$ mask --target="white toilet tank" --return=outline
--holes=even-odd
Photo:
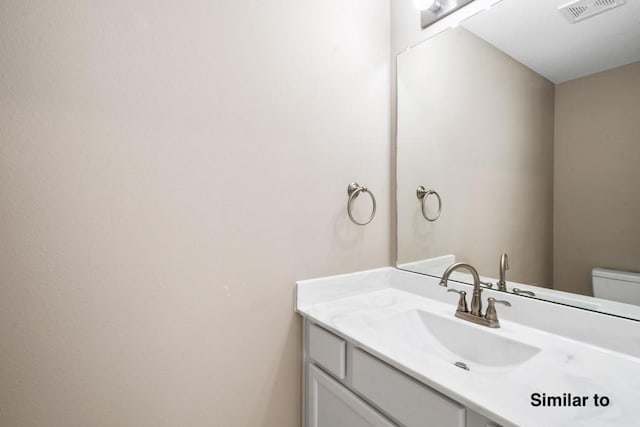
[[[594,297],[626,303],[640,305],[640,273],[628,272],[598,268],[592,269],[592,282]]]

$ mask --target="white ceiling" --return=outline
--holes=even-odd
[[[624,5],[574,24],[570,23],[557,9],[560,4],[566,4],[567,0],[504,0],[488,10],[478,14],[465,21],[461,25],[538,73],[555,83],[559,83],[634,62],[640,61],[640,0],[627,0]]]

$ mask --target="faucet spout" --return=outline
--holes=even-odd
[[[508,259],[508,257],[506,253],[501,254],[500,263],[500,276],[498,284],[497,282],[498,290],[503,291],[507,291],[506,280],[506,272],[509,268]]]
[[[481,296],[482,290],[480,287],[480,278],[476,269],[468,263],[456,263],[449,266],[444,272],[439,283],[440,286],[446,287],[450,276],[453,272],[459,269],[465,269],[471,273],[474,281],[474,285],[471,303],[471,314],[475,316],[481,316],[482,307]]]
[[[476,269],[468,263],[454,263],[448,267],[444,272],[439,283],[442,286],[447,287],[448,282],[450,277],[453,272],[459,269],[465,269],[469,271],[473,277],[474,282],[473,287],[473,294],[471,302],[471,310],[468,312],[465,297],[467,292],[450,289],[447,292],[456,292],[460,294],[458,305],[456,310],[455,317],[481,325],[493,328],[497,328],[500,326],[495,307],[496,302],[510,306],[509,301],[500,301],[493,298],[488,299],[489,304],[485,315],[482,314],[482,300],[481,295],[482,293],[480,277]],[[506,253],[504,262],[506,263]]]

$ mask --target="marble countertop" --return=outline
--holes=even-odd
[[[635,348],[628,354],[526,325],[501,317],[501,329],[491,329],[454,318],[456,298],[430,283],[428,278],[421,279],[426,292],[415,293],[410,286],[403,288],[392,269],[380,269],[367,272],[330,278],[298,282],[297,312],[342,336],[402,371],[455,400],[505,426],[627,426],[638,425],[640,394],[640,359],[634,354]],[[469,364],[469,372],[458,368],[419,341],[418,323],[398,325],[393,318],[413,310],[419,310],[453,319],[468,326],[469,334],[478,328],[542,349],[534,357],[519,365],[491,367]],[[569,393],[573,396],[588,396],[585,407],[534,407],[531,396],[535,393],[558,396]],[[609,405],[596,407],[592,400],[595,394],[609,398]],[[581,319],[579,313],[567,316],[573,321]],[[590,317],[594,331],[599,325]],[[510,309],[498,306],[499,314]],[[622,327],[629,327],[629,323],[621,323]],[[610,326],[606,319],[602,326]],[[530,303],[527,308],[536,307]]]

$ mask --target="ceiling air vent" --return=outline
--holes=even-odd
[[[625,4],[626,0],[574,0],[566,2],[557,9],[572,23],[580,22],[581,21]]]

